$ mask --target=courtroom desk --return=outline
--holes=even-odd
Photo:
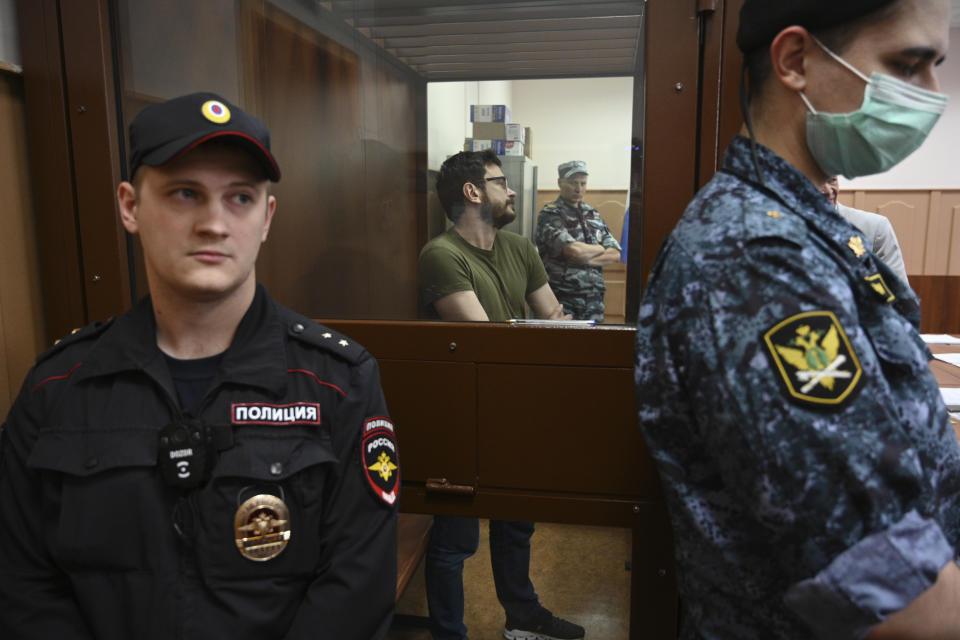
[[[940,387],[960,387],[960,367],[955,366],[939,360],[933,359],[930,363],[930,367]],[[930,344],[929,347],[932,353],[936,354],[941,353],[960,353],[960,345],[946,344]],[[957,436],[960,441],[960,423],[951,419],[951,423]]]
[[[493,323],[405,322],[340,320],[320,321],[365,346],[378,360],[388,408],[397,428],[402,484],[399,509],[403,512],[620,527],[632,530],[630,638],[667,638],[676,636],[677,600],[670,526],[655,467],[647,451],[637,421],[633,375],[635,328],[607,325],[589,328],[542,328]]]

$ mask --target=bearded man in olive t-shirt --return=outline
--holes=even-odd
[[[503,321],[525,317],[525,302],[538,318],[568,320],[548,283],[548,277],[535,247],[528,239],[501,229],[515,218],[514,203],[515,193],[508,186],[498,158],[492,151],[459,153],[443,163],[437,181],[437,193],[453,227],[429,242],[420,253],[418,276],[421,317],[452,321]],[[530,540],[534,530],[533,522],[490,520],[491,557],[497,596],[506,613],[504,636],[509,640],[532,637],[571,640],[584,638],[584,628],[556,617],[541,605],[529,576]],[[478,519],[436,515],[426,555],[425,576],[432,635],[435,640],[466,638],[462,573],[464,560],[476,552],[479,541]]]
[[[491,248],[487,249],[471,244],[458,232],[455,226],[426,244],[420,256],[418,280],[420,285],[421,309],[421,317],[433,319],[467,319],[447,312],[442,315],[437,309],[454,305],[464,313],[468,313],[468,306],[479,303],[479,308],[474,307],[476,319],[503,322],[513,318],[525,318],[525,302],[540,296],[545,298],[553,295],[547,283],[548,278],[540,258],[531,242],[519,235],[506,231],[497,231]],[[512,203],[503,209],[504,217],[512,218]]]
[[[420,253],[418,276],[421,316],[432,319],[474,321],[501,321],[525,317],[524,303],[529,304],[538,318],[564,319],[563,310],[549,286],[546,272],[536,249],[529,240],[501,228],[515,219],[514,202],[516,193],[508,187],[499,158],[491,151],[463,152],[449,158],[443,165],[437,180],[437,192],[448,217],[455,225],[429,242]]]

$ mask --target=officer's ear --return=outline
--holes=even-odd
[[[267,203],[264,227],[261,236],[261,243],[266,242],[271,226],[271,225],[276,209],[277,202],[275,196],[271,195],[267,195]]]
[[[773,74],[783,86],[792,91],[804,91],[807,86],[807,75],[810,55],[818,48],[809,33],[803,26],[792,26],[785,29],[778,34],[770,45],[770,53]]]
[[[119,210],[122,224],[129,233],[133,234],[137,234],[139,230],[137,215],[137,210],[138,200],[136,188],[131,182],[125,181],[120,183],[117,190],[117,197]]]

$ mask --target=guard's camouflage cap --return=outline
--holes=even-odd
[[[868,14],[894,2],[894,0],[747,0],[740,11],[740,21],[737,36],[737,43],[742,53],[748,53],[770,44],[778,33],[789,26],[800,25],[811,31],[832,27]]]
[[[255,157],[270,180],[276,183],[280,178],[280,170],[270,150],[270,135],[267,126],[259,119],[248,114],[214,93],[203,92],[190,94],[146,107],[133,120],[129,129],[131,156],[129,176],[131,180],[140,165],[161,166],[203,143],[216,138],[224,138],[236,143]]]
[[[576,160],[563,163],[558,166],[559,178],[563,179],[568,178],[576,174],[581,173],[588,175],[586,163],[583,161]]]

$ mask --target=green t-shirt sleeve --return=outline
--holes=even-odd
[[[548,276],[536,247],[528,239],[524,239],[525,257],[527,268],[527,287],[525,297],[538,289],[548,282]]]
[[[418,286],[422,304],[429,305],[447,295],[461,291],[474,290],[467,263],[462,257],[442,246],[426,246],[420,256],[418,266]]]

